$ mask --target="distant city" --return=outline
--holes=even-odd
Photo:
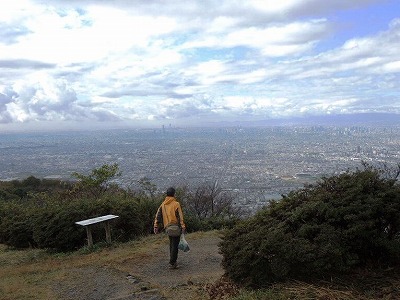
[[[205,183],[212,185],[217,184],[222,188],[233,193],[237,205],[255,209],[263,205],[270,199],[279,199],[281,195],[302,187],[307,183],[313,183],[321,177],[340,173],[349,169],[362,168],[361,161],[373,164],[383,163],[396,166],[400,161],[400,126],[378,126],[374,127],[352,126],[290,126],[203,128],[175,128],[169,124],[157,129],[117,130],[38,133],[0,133],[0,180],[22,179],[31,175],[41,178],[71,179],[73,171],[88,175],[91,170],[105,164],[118,163],[122,174],[117,183],[125,187],[136,188],[138,180],[145,177],[155,184],[160,191],[171,185],[195,187]]]

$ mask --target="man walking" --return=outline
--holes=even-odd
[[[161,223],[169,237],[170,247],[170,259],[169,261],[170,269],[177,269],[178,248],[181,233],[185,233],[186,227],[184,222],[182,210],[180,204],[175,197],[175,189],[171,187],[167,189],[167,195],[165,199],[158,209],[155,217],[154,224],[154,233],[157,234],[160,232],[159,227]]]

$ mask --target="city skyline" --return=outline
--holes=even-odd
[[[256,122],[291,118],[369,113],[400,114],[399,82],[400,64],[400,2],[395,0],[359,0],[353,1],[289,0],[277,2],[272,0],[220,1],[217,6],[213,1],[84,1],[15,0],[2,3],[0,13],[0,131],[48,129],[96,129],[132,127],[158,127],[165,123],[175,126],[192,126],[225,122]]]
[[[187,129],[168,127],[151,130],[116,130],[40,133],[8,133],[0,134],[0,180],[24,179],[30,176],[71,180],[71,173],[89,174],[91,170],[106,164],[118,163],[122,175],[116,179],[119,185],[131,188],[137,187],[139,179],[146,178],[156,185],[159,190],[163,191],[169,186],[188,186],[195,187],[204,183],[213,185],[217,182],[220,187],[235,194],[241,205],[261,205],[271,198],[275,199],[308,183],[313,183],[324,176],[329,176],[357,168],[362,168],[362,161],[375,165],[386,164],[391,168],[399,164],[400,154],[400,127],[324,126],[273,126],[271,127],[257,127],[193,128]]]

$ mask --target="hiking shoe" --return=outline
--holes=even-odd
[[[169,269],[177,269],[178,267],[177,263],[175,262],[174,264],[170,264],[169,267]]]

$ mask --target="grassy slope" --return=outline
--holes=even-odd
[[[0,244],[0,300],[29,299],[39,300],[44,299],[57,299],[51,288],[55,281],[63,281],[69,270],[85,266],[102,266],[110,264],[117,264],[122,265],[127,261],[137,259],[145,259],[148,252],[158,248],[165,241],[154,236],[150,236],[138,241],[134,241],[105,248],[99,248],[92,251],[84,249],[68,254],[51,254],[41,249],[11,250]],[[276,285],[267,290],[247,292],[243,291],[236,299],[246,300],[251,299],[269,299],[273,300],[284,299],[323,299],[327,300],[346,299],[400,299],[400,275],[389,271],[384,271],[379,273],[370,271],[356,278],[350,277],[341,282],[322,282],[314,284],[299,282],[294,282]],[[216,297],[229,293],[229,288],[226,283],[215,284],[214,293]],[[212,233],[199,233],[191,234],[191,238],[211,236],[216,234]]]
[[[44,250],[38,249],[15,250],[10,249],[3,245],[0,245],[0,300],[29,299],[41,300],[44,299],[56,299],[57,297],[52,290],[55,282],[62,282],[69,279],[67,274],[71,274],[71,270],[83,267],[100,267],[108,265],[112,265],[118,267],[125,272],[124,267],[127,262],[149,259],[149,253],[153,253],[159,251],[160,246],[164,249],[167,243],[167,239],[152,235],[139,240],[120,244],[116,243],[109,247],[99,244],[95,244],[95,249],[90,252],[87,248],[83,248],[75,252],[65,254],[61,253],[50,253]],[[215,238],[220,234],[216,231],[210,232],[200,232],[190,234],[190,239]]]
[[[61,281],[66,271],[73,268],[84,266],[101,266],[108,263],[123,263],[123,261],[147,255],[145,253],[160,244],[162,241],[151,236],[139,241],[135,241],[106,248],[89,251],[82,249],[76,252],[65,254],[51,254],[43,250],[38,249],[20,250],[11,250],[0,244],[0,300],[6,299],[8,300],[19,299],[56,299],[50,287],[54,281]]]

